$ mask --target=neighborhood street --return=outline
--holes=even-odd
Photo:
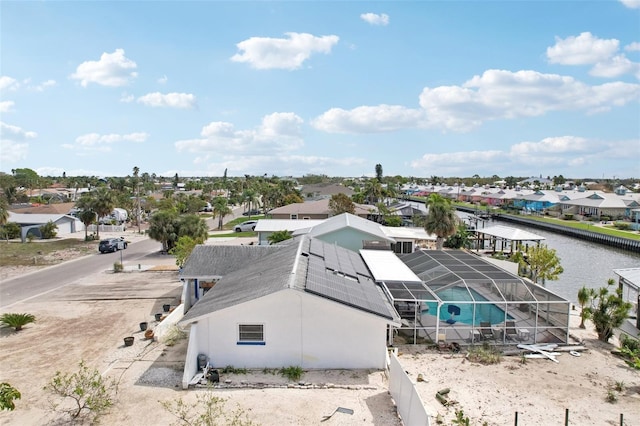
[[[140,263],[144,264],[147,256],[164,256],[158,254],[161,247],[159,242],[149,239],[145,239],[141,241],[129,244],[127,249],[111,253],[100,254],[97,250],[95,254],[83,257],[76,260],[64,262],[24,276],[4,281],[0,285],[0,308],[7,308],[13,304],[31,299],[80,280],[103,270],[112,269],[115,262],[120,262],[122,256],[123,265]]]

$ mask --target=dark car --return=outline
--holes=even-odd
[[[252,216],[261,215],[261,211],[257,209],[253,209],[255,210],[250,210],[241,214],[244,216]]]
[[[114,252],[120,249],[127,249],[127,242],[122,238],[111,238],[109,239],[105,239],[100,241],[99,246],[99,252],[101,253]]]

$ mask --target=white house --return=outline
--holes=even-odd
[[[181,326],[190,328],[183,382],[185,389],[196,374],[199,355],[206,355],[211,365],[215,367],[230,365],[241,368],[276,368],[296,366],[306,369],[359,369],[364,368],[381,369],[385,367],[389,326],[400,326],[399,317],[380,286],[374,282],[364,262],[358,253],[315,239],[303,236],[282,242],[279,249],[269,251],[244,267],[226,275],[193,306],[180,322]]]
[[[76,218],[72,216],[64,214],[43,214],[17,213],[9,212],[9,216],[7,221],[17,223],[21,228],[21,237],[22,241],[26,240],[27,235],[32,234],[37,238],[41,237],[39,228],[49,222],[53,222],[57,227],[56,231],[58,236],[63,236],[84,230],[84,226],[82,222]]]

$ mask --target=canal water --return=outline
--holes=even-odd
[[[547,281],[545,287],[557,294],[575,303],[577,299],[577,293],[582,286],[589,288],[599,288],[605,286],[608,279],[613,278],[617,284],[618,278],[612,269],[635,268],[640,267],[640,254],[621,250],[607,246],[593,243],[535,228],[528,227],[518,224],[496,221],[486,221],[484,227],[500,224],[530,232],[545,238],[543,242],[550,248],[555,249],[564,271],[556,281]],[[481,229],[483,225],[479,224],[477,228]]]

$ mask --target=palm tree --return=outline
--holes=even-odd
[[[159,210],[150,217],[149,224],[149,237],[161,243],[163,252],[167,252],[171,248],[169,242],[177,239],[177,235],[174,222],[177,217],[175,210]]]
[[[383,191],[382,187],[379,181],[375,179],[369,179],[365,184],[364,193],[368,204],[375,205],[377,204],[382,195]]]
[[[258,204],[258,200],[257,195],[255,190],[251,189],[246,189],[243,195],[244,201],[248,207],[249,216],[249,220],[251,218],[251,214],[252,206],[256,205]]]
[[[459,220],[452,205],[450,200],[443,197],[437,193],[431,193],[426,202],[428,211],[424,226],[426,231],[431,234],[435,234],[437,238],[436,241],[436,249],[441,250],[445,239],[451,235],[456,233]]]
[[[214,217],[218,217],[218,229],[222,231],[223,225],[223,218],[227,215],[231,214],[232,212],[231,208],[228,206],[228,202],[226,198],[222,197],[216,197],[213,201],[212,205],[213,215]]]
[[[595,296],[595,289],[589,289],[584,286],[578,291],[577,299],[581,307],[581,312],[580,314],[581,318],[581,322],[579,326],[581,329],[585,329],[585,320],[589,319],[591,315],[591,311],[588,309],[586,309],[586,305],[590,303]]]
[[[113,192],[109,189],[105,187],[99,187],[93,194],[93,203],[92,208],[98,216],[98,218],[107,216],[112,212],[115,205],[115,196]],[[97,237],[99,240],[99,225],[97,228]]]
[[[84,224],[85,230],[85,241],[89,240],[88,239],[88,226],[95,222],[96,220],[96,214],[93,210],[89,209],[84,209],[79,212],[78,217],[83,224]]]

